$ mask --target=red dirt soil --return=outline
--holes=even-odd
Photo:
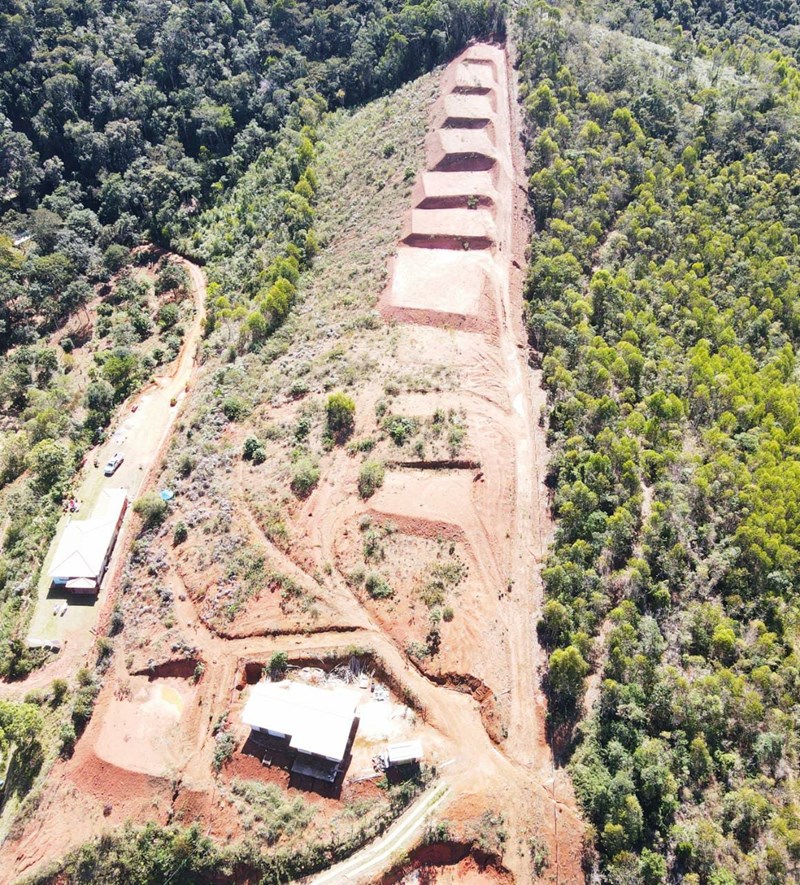
[[[455,885],[479,885],[483,883],[496,883],[500,885],[513,885],[513,877],[497,858],[474,849],[469,842],[448,841],[419,847],[411,852],[408,861],[376,880],[375,885]]]

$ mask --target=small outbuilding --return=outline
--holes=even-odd
[[[81,520],[71,519],[64,531],[54,554],[49,574],[52,584],[75,593],[85,594],[98,592],[123,520],[128,501],[126,489],[104,489],[90,518]]]
[[[419,763],[423,756],[422,742],[418,740],[413,740],[405,742],[393,744],[389,746],[386,752],[386,763],[387,767],[395,767]]]
[[[332,782],[336,777],[346,756],[355,720],[358,695],[347,689],[328,689],[285,680],[277,683],[262,682],[253,687],[242,714],[242,721],[254,731],[285,742],[297,755],[291,768],[294,773]]]

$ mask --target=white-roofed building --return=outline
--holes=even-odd
[[[73,519],[66,526],[52,560],[49,575],[53,584],[78,593],[96,593],[99,589],[128,504],[126,489],[103,489],[91,518],[79,520]]]
[[[332,780],[346,755],[355,718],[358,695],[348,689],[330,689],[311,686],[302,683],[285,680],[277,683],[261,682],[253,687],[242,714],[242,721],[254,731],[287,741],[289,747],[298,753],[338,764],[334,767],[316,766],[309,760],[298,759],[292,771]]]
[[[388,747],[386,754],[386,759],[388,766],[397,766],[406,765],[418,762],[422,759],[423,755],[422,744],[420,740],[412,740],[410,741],[393,744]]]

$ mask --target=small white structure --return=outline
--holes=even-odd
[[[97,593],[109,561],[128,503],[126,489],[104,489],[91,517],[83,520],[70,520],[64,531],[53,558],[49,574],[53,585],[78,593]]]
[[[423,754],[422,744],[420,740],[413,740],[394,744],[389,746],[386,752],[386,761],[387,767],[400,766],[419,762],[422,758]]]
[[[340,764],[345,757],[355,717],[355,711],[359,698],[356,693],[346,689],[326,689],[287,680],[275,683],[262,681],[253,687],[242,714],[242,722],[254,730],[280,739],[287,739],[290,747],[299,753]],[[298,769],[299,773],[306,773],[302,765]],[[310,772],[312,766],[306,765]]]

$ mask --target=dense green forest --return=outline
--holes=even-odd
[[[94,281],[102,271],[102,252],[112,243],[133,246],[144,238],[167,246],[191,231],[196,215],[235,180],[270,145],[300,100],[317,99],[331,107],[362,102],[426,70],[454,52],[471,36],[495,32],[500,20],[492,0],[450,0],[430,2],[344,0],[336,5],[322,0],[240,0],[166,4],[154,2],[34,2],[10,0],[0,7],[0,211],[5,211],[1,227],[10,234],[33,234],[37,255],[22,263],[6,242],[0,250],[0,349],[29,340],[39,327],[51,327],[81,305],[88,295],[83,280]]]
[[[788,55],[753,41],[701,51],[690,33],[675,31],[668,46],[633,39],[600,23],[605,12],[536,4],[521,12],[519,42],[525,111],[529,124],[530,201],[536,229],[526,290],[531,340],[541,355],[549,406],[550,477],[558,528],[544,575],[547,597],[539,632],[549,651],[550,732],[557,753],[569,761],[576,793],[592,826],[586,863],[598,863],[608,883],[784,883],[800,875],[800,797],[797,786],[800,663],[797,652],[800,582],[800,390],[797,373],[800,214],[798,68]],[[692,14],[699,34],[715,26],[715,14],[699,5]]]
[[[652,0],[619,0],[596,11],[597,17],[602,23],[612,25],[638,37],[651,37],[657,33],[667,38],[686,35],[694,41],[692,50],[703,54],[716,45],[736,43],[754,45],[783,46],[791,49],[797,59],[800,48],[800,7],[795,0],[733,0],[724,3],[719,0]]]
[[[549,476],[558,531],[544,573],[547,598],[538,632],[548,652],[549,731],[556,755],[567,764],[588,823],[586,863],[612,885],[783,883],[800,878],[800,796],[797,783],[800,698],[800,380],[798,376],[800,248],[800,9],[790,0],[624,0],[609,4],[560,2],[514,7],[533,224],[525,313],[548,393]],[[0,676],[21,676],[35,664],[20,639],[42,557],[80,456],[108,423],[115,407],[179,348],[182,314],[164,310],[129,274],[133,246],[156,241],[208,264],[208,346],[222,355],[258,350],[266,362],[289,343],[277,332],[320,245],[314,232],[318,131],[326,110],[364,102],[446,59],[472,37],[503,33],[502,16],[491,0],[340,0],[211,0],[189,3],[6,0],[0,4],[0,486],[8,519],[0,555]],[[197,833],[146,834],[130,855],[111,842],[103,846],[116,870],[146,858],[152,876],[191,853],[185,873],[199,878],[222,861]],[[83,388],[72,377],[74,341],[47,342],[67,317],[99,297],[91,347],[104,351]],[[185,282],[167,262],[158,267],[154,295],[185,290]],[[92,848],[69,860],[87,879],[100,875]]]

